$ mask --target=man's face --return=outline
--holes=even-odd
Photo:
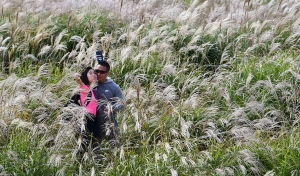
[[[96,76],[97,74],[97,79],[99,83],[103,83],[106,82],[108,74],[109,74],[109,71],[107,71],[107,68],[101,65],[97,65],[96,69],[95,70]]]

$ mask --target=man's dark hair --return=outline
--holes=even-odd
[[[93,69],[93,68],[89,66],[85,68],[81,73],[81,74],[80,78],[85,85],[90,85],[87,75],[88,72],[92,69]]]
[[[97,64],[105,67],[108,69],[105,71],[110,71],[110,66],[108,62],[106,61],[101,61],[103,62],[100,62]]]

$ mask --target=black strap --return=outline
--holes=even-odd
[[[84,103],[84,107],[86,107],[90,102],[92,95],[91,91],[89,91],[87,95],[86,99]]]

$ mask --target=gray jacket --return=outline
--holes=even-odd
[[[123,109],[124,105],[123,104],[123,97],[122,92],[119,86],[111,79],[109,77],[105,83],[98,83],[98,84],[94,89],[93,88],[95,97],[98,101],[98,104],[97,113],[99,113],[97,116],[101,118],[101,122],[99,123],[104,123],[108,121],[106,120],[111,120],[111,122],[115,122],[116,126],[117,124],[115,117],[117,112]],[[112,107],[112,111],[110,115],[108,116],[104,113],[104,109],[107,104],[109,103]]]

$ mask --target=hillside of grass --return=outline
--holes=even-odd
[[[36,1],[24,0],[1,0],[0,5],[0,175],[173,175],[263,175],[267,176],[288,175],[300,175],[300,132],[299,128],[300,68],[300,3],[296,0],[139,0],[126,1],[106,0],[101,1],[91,0],[42,0]],[[111,65],[110,77],[121,87],[124,96],[125,108],[117,117],[120,134],[121,148],[111,149],[107,140],[100,145],[100,152],[88,146],[86,153],[81,153],[81,145],[84,141],[81,132],[85,122],[84,109],[76,106],[63,107],[74,92],[79,90],[72,76],[86,66],[94,67],[96,63],[95,50],[103,50],[104,57]],[[70,121],[61,121],[65,116],[72,117]]]

